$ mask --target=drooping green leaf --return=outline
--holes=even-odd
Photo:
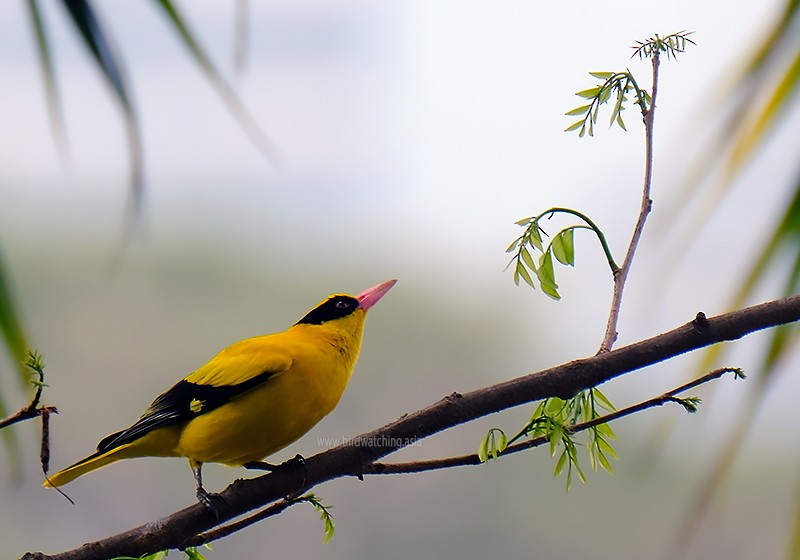
[[[536,266],[534,261],[530,253],[527,249],[523,247],[520,252],[520,254],[525,265],[531,270],[536,270]]]
[[[536,271],[542,291],[553,299],[559,300],[561,297],[558,291],[558,286],[555,281],[554,269],[551,251],[546,251],[540,259],[540,265]]]
[[[498,430],[499,434],[497,442],[497,446],[498,452],[502,453],[507,448],[508,444],[508,439],[504,431]]]
[[[478,452],[478,458],[481,463],[485,463],[488,461],[489,453],[489,434],[487,433],[485,437],[481,441],[479,445]]]
[[[610,120],[609,125],[613,125],[616,119],[620,114],[623,109],[623,103],[626,99],[623,92],[620,90],[618,93],[616,102],[611,112]]]
[[[792,61],[775,87],[766,103],[757,113],[754,122],[750,125],[741,127],[733,145],[731,155],[727,163],[729,175],[733,175],[743,168],[744,163],[750,160],[756,148],[763,143],[766,134],[772,127],[774,122],[784,111],[791,100],[796,97],[796,93],[800,88],[800,51],[797,51]]]
[[[568,456],[565,449],[560,455],[555,466],[554,471],[554,477],[558,477],[561,473],[566,465]]]
[[[526,284],[535,289],[535,286],[531,277],[528,271],[525,267],[520,264],[517,267],[515,271],[515,279],[517,276],[517,272],[519,277],[522,277]],[[518,286],[518,280],[515,280],[517,284]]]
[[[607,80],[616,74],[613,72],[589,72],[590,75],[598,79],[603,80]]]
[[[137,116],[129,92],[121,59],[116,55],[106,32],[88,0],[62,0],[84,44],[92,55],[96,65],[111,87],[122,109],[126,127],[129,155],[131,163],[131,179],[132,211],[130,215],[135,219],[141,210],[144,189],[142,139]]]
[[[563,433],[563,429],[559,424],[554,424],[552,430],[550,433],[549,445],[550,455],[555,456],[559,443],[561,443]]]
[[[61,103],[48,36],[42,16],[38,0],[27,0],[29,15],[36,39],[37,53],[44,82],[49,118],[56,146],[60,155],[66,160],[68,152],[68,147]]]
[[[618,455],[611,445],[607,440],[602,438],[598,438],[597,442],[599,450],[603,453],[615,459],[619,459]],[[600,425],[607,426],[607,424],[602,424]]]
[[[245,132],[268,160],[274,165],[280,165],[281,159],[276,148],[252,115],[244,105],[236,92],[222,76],[205,52],[186,22],[185,18],[180,14],[171,0],[155,0],[156,5],[160,7],[187,49],[195,61],[205,74],[210,83],[215,87],[229,110]]]
[[[576,471],[581,482],[585,484],[587,480],[586,476],[579,463],[576,456],[573,462]],[[573,447],[574,453],[578,453],[577,452]]]
[[[607,397],[599,388],[596,387],[592,389],[594,400],[598,401],[599,405],[608,410],[614,412],[616,409],[609,399]]]
[[[504,451],[508,444],[508,438],[503,430],[496,428],[492,428],[487,433],[479,445],[478,455],[480,462],[484,463],[491,459],[497,460],[498,455]]]
[[[574,228],[569,228],[564,230],[563,230],[553,238],[552,247],[554,255],[558,261],[565,265],[574,266],[575,262],[574,247]]]
[[[598,461],[604,470],[605,470],[610,474],[614,473],[613,469],[608,459],[604,453],[600,452],[597,456]]]
[[[92,54],[102,72],[105,76],[120,101],[127,111],[132,111],[131,102],[129,92],[119,59],[115,54],[108,39],[108,35],[101,25],[91,4],[86,0],[61,0],[70,15],[85,44]]]

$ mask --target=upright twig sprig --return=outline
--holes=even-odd
[[[598,353],[608,352],[618,337],[617,327],[624,288],[648,216],[652,208],[651,192],[653,165],[653,134],[661,53],[665,53],[668,58],[674,58],[678,52],[684,52],[687,43],[695,43],[686,37],[691,33],[684,31],[663,37],[656,36],[643,42],[639,41],[633,55],[642,58],[650,58],[652,67],[652,93],[643,97],[639,94],[637,103],[641,110],[645,132],[645,166],[640,211],[626,254],[621,266],[613,273],[614,285],[612,300],[606,328]],[[620,108],[615,108],[615,112],[619,112]],[[639,90],[637,85],[637,95]]]
[[[660,63],[659,51],[655,51],[652,57],[652,89],[649,106],[642,106],[642,114],[645,131],[645,167],[641,202],[639,215],[624,259],[621,266],[614,273],[614,284],[612,300],[604,336],[599,349],[598,353],[606,352],[610,350],[618,336],[617,328],[625,283],[629,274],[635,253],[641,238],[647,218],[652,208],[652,199],[650,198],[652,183],[653,155],[653,131],[656,102],[658,90],[658,75]]]

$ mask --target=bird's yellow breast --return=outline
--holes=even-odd
[[[356,332],[343,332],[312,326],[299,325],[284,333],[249,339],[226,349],[190,377],[208,384],[215,384],[216,379],[243,379],[267,370],[279,372],[262,384],[219,407],[189,421],[181,431],[175,454],[200,462],[215,462],[234,465],[260,460],[285,447],[305,434],[336,406],[344,391],[355,364],[361,337],[360,326]],[[238,367],[242,371],[231,371]]]

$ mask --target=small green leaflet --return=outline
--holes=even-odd
[[[574,229],[570,228],[562,231],[554,237],[551,245],[553,254],[558,261],[565,265],[574,266]]]
[[[555,280],[553,261],[551,251],[547,251],[541,255],[539,267],[536,272],[542,291],[553,299],[558,300],[562,298],[558,292],[558,286]]]
[[[478,456],[481,463],[487,463],[490,458],[496,460],[499,454],[503,452],[507,447],[508,443],[508,439],[503,430],[496,428],[492,428],[488,432],[479,445]]]

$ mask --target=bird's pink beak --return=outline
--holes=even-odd
[[[365,311],[369,309],[373,306],[395,285],[397,281],[395,278],[370,288],[356,296],[359,302],[359,307]]]

